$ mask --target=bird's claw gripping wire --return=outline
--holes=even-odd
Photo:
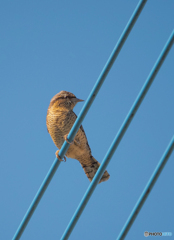
[[[75,145],[79,145],[79,141],[78,143],[75,139],[71,142],[69,142],[67,138],[68,134],[67,133],[64,137],[65,141],[69,144],[72,145],[74,142]]]
[[[70,145],[74,143],[74,139],[72,142],[69,142],[67,138],[68,134],[67,133],[64,137],[65,141],[70,144]]]
[[[58,152],[59,153],[59,150],[56,151],[55,155],[56,155],[57,158],[60,161],[66,162],[66,157],[64,156],[62,160],[59,155]],[[63,160],[63,159],[65,159]]]

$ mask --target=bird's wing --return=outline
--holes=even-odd
[[[78,147],[85,148],[87,149],[85,150],[88,150],[91,154],[91,150],[89,145],[88,142],[85,132],[82,125],[81,125],[74,139],[75,139],[75,145],[76,143],[80,146]],[[77,116],[73,111],[74,115],[73,113],[74,123],[75,121],[77,117]]]

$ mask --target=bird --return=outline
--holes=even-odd
[[[78,102],[82,102],[83,100],[77,98],[73,93],[66,91],[61,91],[55,95],[51,100],[47,112],[46,121],[47,129],[54,143],[58,149],[60,150],[65,140],[70,144],[64,158],[66,162],[66,157],[78,160],[80,163],[84,171],[90,182],[91,182],[97,171],[100,165],[100,164],[92,155],[90,147],[84,130],[82,124],[80,127],[74,139],[71,143],[68,141],[67,137],[73,125],[77,118],[76,114],[74,113],[73,109]],[[99,182],[100,183],[108,180],[110,176],[106,169]],[[63,161],[59,155],[59,150],[55,153],[57,158],[61,161]]]

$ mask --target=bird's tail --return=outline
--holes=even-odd
[[[85,172],[85,173],[89,180],[91,182],[97,171],[100,165],[100,164],[95,158],[91,156],[91,161],[90,166],[88,163],[88,165],[81,163],[82,166]],[[108,172],[107,173],[106,169],[102,177],[99,182],[100,183],[108,180],[110,176]]]

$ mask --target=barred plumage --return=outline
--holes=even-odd
[[[77,102],[83,101],[83,100],[76,98],[74,94],[66,91],[61,91],[52,98],[48,109],[47,114],[46,122],[48,131],[50,134],[52,139],[56,146],[60,149],[75,121],[77,117],[73,110],[73,109]],[[92,181],[95,174],[100,165],[98,161],[92,156],[90,148],[82,125],[81,125],[75,137],[73,142],[70,146],[66,154],[67,157],[75,159],[79,161],[83,168],[89,180]],[[110,176],[107,171],[105,171],[100,181],[101,182],[108,180]]]

